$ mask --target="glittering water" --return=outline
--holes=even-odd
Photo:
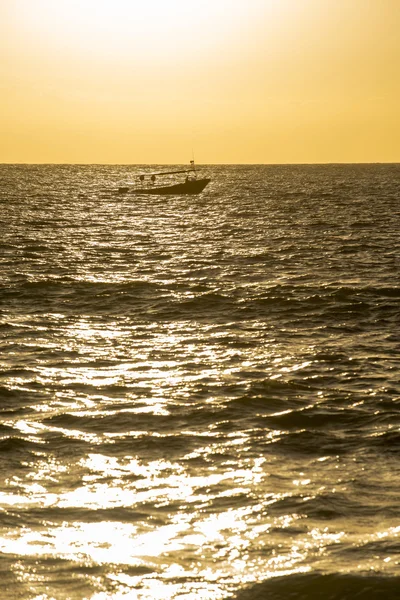
[[[113,190],[131,178],[139,167],[101,166],[1,166],[0,171],[1,344],[0,367],[0,567],[2,598],[49,599],[197,599],[244,598],[397,598],[400,557],[400,380],[399,376],[400,324],[399,287],[400,165],[370,165],[209,167],[212,182],[199,197],[140,197],[116,195]]]

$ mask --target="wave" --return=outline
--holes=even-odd
[[[312,574],[299,574],[269,579],[263,583],[254,585],[236,594],[231,600],[344,600],[399,600],[399,579],[395,577],[388,577],[377,575],[327,574],[314,573]]]
[[[351,408],[338,410],[333,407],[328,405],[328,406],[317,407],[313,406],[279,414],[265,417],[265,422],[275,428],[290,430],[291,429],[330,429],[332,428],[336,430],[341,429],[348,431],[353,427],[360,431],[363,428],[369,428],[373,429],[379,420],[379,415],[370,414],[364,410],[358,410],[353,407]],[[387,419],[386,414],[381,419]]]
[[[31,453],[38,450],[43,450],[43,444],[34,442],[20,437],[13,436],[10,436],[0,439],[0,457],[2,454],[7,455],[11,455],[14,457],[17,455],[23,456]]]

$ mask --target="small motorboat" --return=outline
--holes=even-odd
[[[117,193],[122,194],[133,193],[131,194],[163,195],[198,194],[203,191],[207,184],[211,181],[210,178],[197,178],[197,172],[192,159],[190,169],[163,172],[139,174],[138,178],[139,184],[135,183],[125,186],[119,187]],[[162,177],[186,173],[185,181],[179,183],[175,182],[171,184],[166,182],[161,185],[156,184],[157,177]],[[143,187],[142,185],[146,180],[146,178],[150,180],[150,185]]]

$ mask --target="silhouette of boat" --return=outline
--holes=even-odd
[[[194,162],[192,159],[190,169],[162,172],[140,174],[138,177],[140,184],[132,184],[118,188],[118,193],[122,194],[133,193],[131,194],[165,195],[198,194],[203,191],[207,184],[211,181],[210,178],[204,178],[198,179]],[[184,182],[170,184],[156,185],[156,181],[157,177],[181,174],[186,173],[186,178]],[[146,181],[146,178],[150,179],[150,183],[149,187],[143,187],[139,185]]]

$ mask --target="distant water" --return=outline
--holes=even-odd
[[[115,195],[113,191],[141,168],[124,166],[1,166],[0,171],[1,346],[0,363],[0,568],[2,600],[199,599],[395,599],[400,595],[400,165],[238,166],[206,168],[213,180],[200,197],[139,197]]]

